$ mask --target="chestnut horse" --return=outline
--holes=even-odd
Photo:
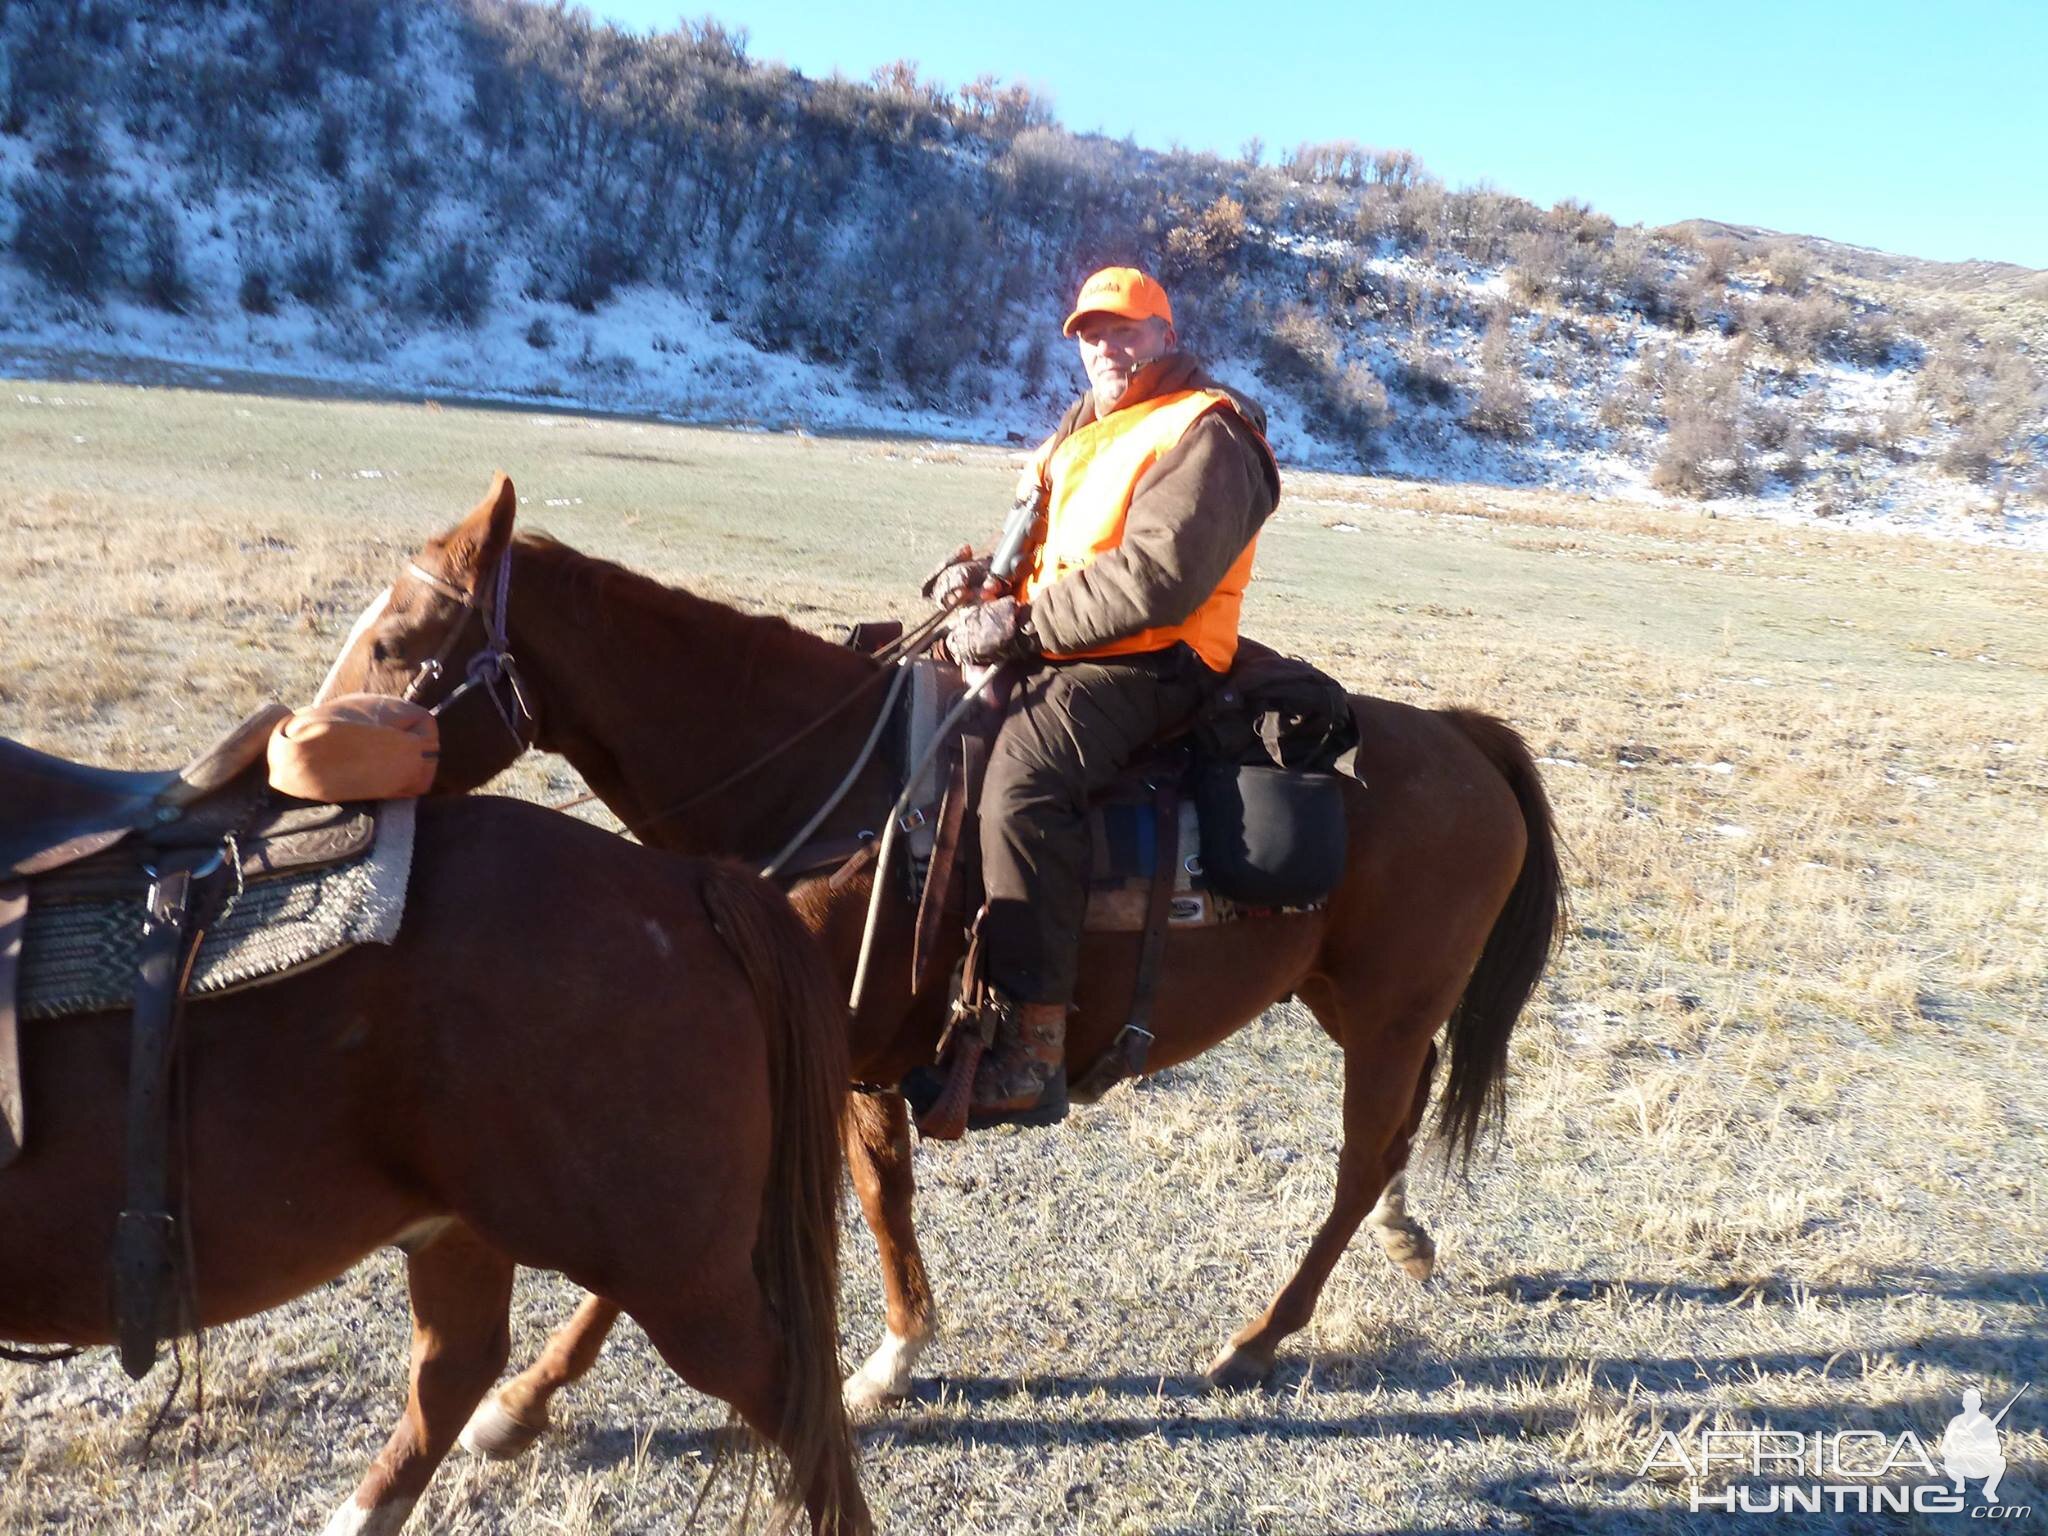
[[[1293,993],[1344,1051],[1343,1142],[1333,1207],[1292,1278],[1208,1367],[1212,1381],[1236,1387],[1266,1378],[1281,1341],[1307,1324],[1324,1283],[1362,1220],[1411,1275],[1427,1277],[1434,1246],[1401,1205],[1402,1175],[1424,1110],[1440,1027],[1451,1057],[1440,1127],[1465,1149],[1499,1102],[1511,1028],[1545,967],[1564,896],[1549,806],[1528,749],[1510,728],[1487,716],[1361,699],[1363,786],[1345,782],[1351,846],[1343,882],[1323,911],[1247,919],[1169,938],[1154,1014],[1153,1070],[1191,1059]],[[651,844],[767,860],[846,774],[880,707],[876,661],[767,617],[749,616],[535,536],[514,536],[516,496],[504,476],[465,521],[426,546],[357,622],[322,691],[409,691],[431,701],[495,635],[516,660],[517,691],[487,667],[498,709],[473,708],[445,737],[437,790],[460,791],[485,782],[529,744],[564,755],[629,829]],[[856,1094],[848,1120],[848,1161],[882,1260],[888,1334],[846,1389],[856,1407],[904,1397],[935,1322],[913,1227],[908,1112],[897,1092]],[[870,983],[850,1026],[852,1067],[860,1083],[892,1085],[931,1056],[950,998],[910,992],[910,904],[885,901]],[[590,1366],[616,1308],[593,1298],[550,1343],[539,1361],[486,1404],[464,1439],[472,1449],[512,1455],[545,1426],[548,1396]],[[1129,1009],[1138,958],[1133,935],[1087,935],[1068,1054],[1077,1077],[1107,1048]],[[791,897],[846,981],[855,969],[870,880],[799,879]],[[873,762],[818,837],[877,827],[894,789]]]
[[[647,849],[523,802],[482,797],[420,804],[408,904],[394,944],[360,946],[300,975],[187,1005],[182,1026],[187,1137],[174,1160],[192,1266],[181,1286],[194,1327],[245,1317],[302,1295],[387,1243],[405,1249],[413,1318],[410,1394],[404,1414],[365,1479],[327,1527],[330,1536],[395,1533],[505,1363],[514,1264],[557,1270],[635,1316],[673,1370],[781,1446],[815,1529],[867,1530],[840,1393],[837,1322],[838,1133],[848,1071],[840,1004],[816,946],[773,887],[742,872]],[[27,1023],[21,1037],[30,1133],[19,1161],[0,1175],[0,1337],[24,1344],[102,1345],[115,1336],[109,1253],[121,1200],[129,1018],[111,1013]]]

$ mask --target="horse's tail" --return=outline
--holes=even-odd
[[[853,1440],[842,1402],[838,1318],[838,1238],[843,1164],[838,1133],[850,1074],[845,1011],[818,946],[778,890],[736,867],[718,866],[706,874],[702,895],[716,927],[749,976],[766,1032],[772,1108],[770,1169],[763,1196],[753,1264],[778,1325],[785,1387],[781,1442],[791,1460],[789,1493],[801,1498],[818,1491],[858,1504],[857,1492],[839,1485],[852,1464]]]
[[[1568,905],[1553,814],[1533,757],[1521,736],[1499,719],[1475,711],[1450,709],[1447,716],[1505,777],[1520,807],[1528,836],[1523,864],[1446,1028],[1450,1059],[1445,1095],[1439,1113],[1438,1135],[1468,1161],[1479,1132],[1504,1110],[1504,1085],[1510,1033],[1544,969]]]

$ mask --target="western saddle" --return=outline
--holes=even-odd
[[[283,800],[270,792],[263,761],[271,735],[292,711],[272,703],[256,711],[181,770],[126,771],[81,764],[0,738],[0,1170],[21,1154],[25,1132],[17,1002],[30,899],[131,900],[142,889],[127,1093],[124,1207],[119,1215],[113,1256],[116,1327],[123,1367],[138,1378],[155,1362],[157,1343],[180,1323],[171,1291],[179,1248],[169,1190],[173,1063],[184,982],[205,929],[243,879],[336,862],[364,851],[371,832],[368,816],[335,818],[328,808]]]
[[[50,872],[104,849],[133,834],[167,833],[195,804],[231,784],[263,756],[271,734],[292,711],[275,702],[257,710],[181,770],[134,771],[110,769],[74,762],[0,738],[0,883]]]

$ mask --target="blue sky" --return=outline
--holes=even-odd
[[[709,13],[750,33],[750,54],[823,76],[836,68],[858,78],[899,57],[954,87],[984,72],[1026,80],[1049,95],[1066,127],[1233,154],[1255,135],[1272,150],[1334,137],[1412,149],[1451,185],[1486,181],[1541,203],[1578,196],[1625,222],[1665,223],[1694,215],[1806,233],[1937,259],[1988,258],[2048,268],[2048,0],[1726,0],[1714,5],[1639,0],[1464,0],[1463,4],[1192,0],[1150,5],[965,5],[926,0],[828,7],[815,0],[708,0]],[[641,29],[675,25],[675,0],[593,0],[595,13]]]

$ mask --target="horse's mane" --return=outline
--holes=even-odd
[[[665,619],[716,646],[776,647],[798,657],[812,647],[851,658],[860,656],[773,614],[755,614],[669,584],[619,563],[583,552],[549,534],[522,530],[514,535],[515,546],[560,576],[571,598],[588,619],[603,624],[623,607]]]

